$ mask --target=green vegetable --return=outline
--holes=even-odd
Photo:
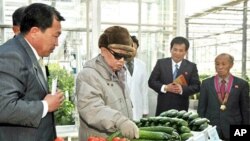
[[[185,113],[188,113],[186,112],[188,111],[182,110],[178,112],[177,115],[178,118],[182,118]]]
[[[210,121],[206,118],[202,118],[195,120],[193,124],[195,125],[199,125],[199,126],[204,123],[208,122]]]
[[[179,136],[181,136],[181,140],[184,141],[188,139],[194,135],[191,133],[184,133]]]
[[[142,123],[146,123],[148,120],[148,118],[141,118],[140,121]]]
[[[188,120],[190,114],[191,116],[192,112],[188,112],[182,115],[184,116],[182,117],[184,120]]]
[[[191,131],[189,127],[185,126],[183,126],[179,127],[179,131],[178,129],[179,133],[183,134],[181,133],[190,133]]]
[[[159,126],[153,126],[149,127],[142,127],[138,128],[141,130],[150,131],[155,131],[164,132],[170,134],[172,134],[175,129],[171,127]]]
[[[192,127],[194,124],[196,120],[201,119],[199,116],[198,118],[194,119],[193,120],[189,122],[189,127]]]
[[[157,140],[165,140],[169,139],[169,135],[167,133],[161,132],[157,132],[149,131],[141,130],[140,128],[139,133],[139,138],[142,139]]]
[[[179,133],[178,133],[174,131],[171,136],[173,141],[181,141],[181,137],[180,137]]]
[[[115,137],[122,137],[122,135],[120,131],[117,131],[113,133],[107,137],[107,141],[113,141],[111,140]]]
[[[191,121],[199,117],[200,116],[196,113],[193,113],[189,115],[188,120]]]
[[[164,116],[171,117],[175,117],[177,115],[178,111],[179,110],[173,109],[169,110],[166,111],[161,113],[159,116]]]
[[[166,122],[170,122],[171,118],[169,117],[158,117],[157,121],[158,119],[160,123],[165,124]]]
[[[188,122],[183,119],[179,119],[178,121],[177,119],[177,125],[182,126],[188,126]]]
[[[203,131],[204,130],[208,127],[208,123],[206,122],[202,124],[199,126],[199,131]]]

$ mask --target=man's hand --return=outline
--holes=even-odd
[[[124,122],[119,126],[119,130],[120,129],[122,135],[125,137],[129,138],[130,139],[139,138],[139,130],[136,124],[133,122],[129,120],[128,120]]]
[[[180,84],[176,83],[171,83],[166,86],[167,87],[167,91],[170,92],[174,93],[179,94],[182,92],[182,88]]]
[[[57,110],[63,102],[64,100],[64,96],[63,92],[59,91],[57,92],[55,93],[57,94],[51,95],[52,94],[47,94],[44,99],[48,104],[48,112],[52,112]]]

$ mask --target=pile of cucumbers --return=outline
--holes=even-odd
[[[165,140],[179,140],[184,141],[188,139],[194,135],[190,132],[193,131],[202,131],[207,128],[209,124],[209,120],[205,118],[201,118],[197,113],[189,112],[188,112],[184,110],[179,111],[175,109],[171,109],[162,113],[158,116],[155,117],[141,118],[140,121],[135,122],[141,131],[150,128],[150,132],[154,132],[160,130],[160,132],[164,132],[167,133],[168,139],[163,139],[163,137],[160,139]],[[162,128],[164,127],[166,128],[164,131],[159,129]],[[152,137],[149,139],[151,139],[155,136],[151,136],[148,132],[147,134]],[[148,139],[149,138],[143,136],[142,138],[144,139]]]
[[[200,116],[196,113],[190,112],[188,112],[184,110],[179,111],[174,109],[173,109],[166,111],[160,114],[160,116],[167,117],[174,117],[182,119],[186,121],[187,123],[188,121],[188,127],[193,131],[201,131],[205,130],[208,126],[210,122],[207,118],[203,118],[199,117]]]
[[[209,120],[205,118],[201,118],[197,113],[188,112],[183,110],[180,111],[173,109],[161,113],[159,116],[154,117],[142,118],[141,117],[140,121],[134,121],[139,128],[139,139],[133,139],[129,141],[183,141],[187,140],[194,135],[190,132],[193,131],[202,131],[207,128],[209,124]],[[109,136],[109,137],[108,141],[117,136],[122,136],[120,135],[119,131]]]
[[[159,138],[155,138],[154,132],[164,132],[165,136],[168,136],[164,138],[163,137],[161,138],[162,140],[175,141],[184,141],[193,136],[189,127],[188,126],[188,122],[185,121],[185,120],[174,117],[173,118],[169,117],[162,117],[158,116],[156,117],[143,118],[138,122],[136,122],[137,126],[139,127],[140,131],[142,131],[146,130],[151,132],[153,134],[147,133],[148,136],[140,136],[140,139],[144,139],[159,140]]]

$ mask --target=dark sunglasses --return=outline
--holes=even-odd
[[[115,59],[119,60],[123,58],[126,59],[130,57],[127,55],[118,53],[109,48],[106,49],[113,55]]]

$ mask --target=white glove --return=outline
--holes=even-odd
[[[120,130],[122,135],[125,137],[129,138],[130,139],[139,138],[139,130],[136,124],[133,122],[129,120],[126,120],[126,121],[122,123],[119,127]]]

